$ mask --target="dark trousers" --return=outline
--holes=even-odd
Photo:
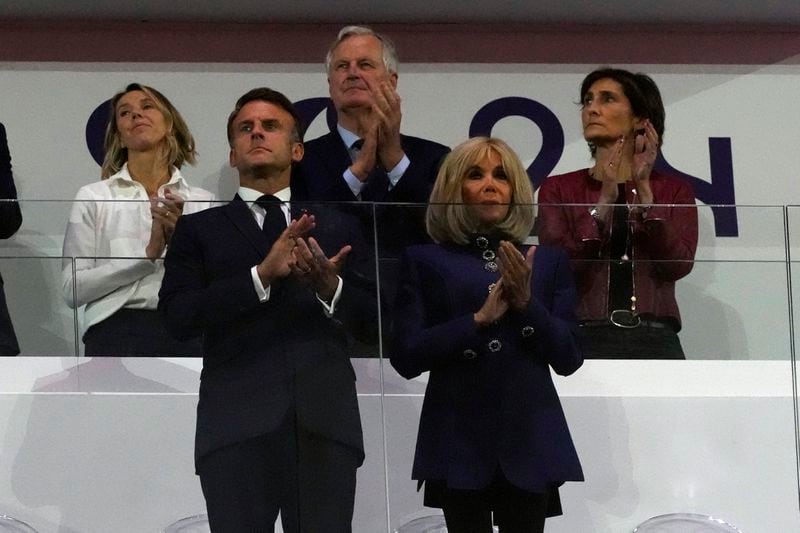
[[[0,356],[15,356],[19,354],[20,350],[17,339],[7,306],[3,280],[0,276]]]
[[[600,326],[580,326],[577,331],[577,338],[585,359],[686,359],[678,335],[672,327],[655,327],[644,325],[635,328],[625,329],[610,324]]]
[[[339,443],[297,430],[293,415],[289,415],[276,431],[219,449],[202,458],[197,466],[206,503],[211,529],[214,533],[272,533],[279,511],[284,533],[351,533],[357,470],[359,459],[355,451]]]
[[[487,488],[479,490],[462,490],[445,488],[441,495],[442,499],[441,503],[449,533],[491,533],[493,523],[497,525],[501,533],[540,533],[544,531],[544,525],[548,510],[548,493],[534,493],[523,490],[509,483],[502,474],[498,473],[497,477]]]
[[[86,356],[115,356],[119,357],[134,356],[179,357],[202,357],[202,343],[200,337],[186,340],[176,340],[169,335],[164,325],[162,316],[157,311],[123,308],[104,320],[90,327],[83,336]]]

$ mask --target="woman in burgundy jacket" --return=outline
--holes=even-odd
[[[601,68],[589,74],[582,83],[580,93],[583,132],[595,162],[593,167],[547,178],[539,191],[540,214],[539,235],[541,243],[561,246],[568,251],[576,278],[579,300],[576,314],[580,322],[579,338],[586,358],[650,358],[685,359],[677,334],[682,325],[675,295],[675,281],[691,272],[697,243],[698,226],[694,195],[690,185],[675,177],[652,170],[664,135],[665,112],[659,90],[650,77],[614,68]]]

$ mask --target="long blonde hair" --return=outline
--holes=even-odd
[[[163,149],[163,156],[168,165],[180,168],[184,162],[195,164],[196,158],[195,141],[184,120],[178,111],[164,95],[151,87],[136,83],[131,83],[123,90],[114,95],[110,102],[111,111],[104,141],[105,155],[101,170],[101,178],[106,179],[120,170],[128,159],[128,149],[122,145],[116,121],[116,110],[120,99],[126,94],[132,91],[141,91],[151,98],[164,116],[168,128],[168,132]]]
[[[474,137],[455,147],[444,160],[439,170],[430,198],[426,216],[426,228],[433,241],[465,244],[469,241],[469,237],[479,229],[477,220],[463,203],[462,186],[470,168],[484,160],[492,151],[499,156],[512,191],[511,202],[507,216],[493,227],[493,231],[516,243],[522,243],[530,233],[534,222],[533,193],[530,179],[515,152],[502,139],[486,137]]]

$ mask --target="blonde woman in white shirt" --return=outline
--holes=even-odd
[[[194,164],[196,156],[194,140],[183,118],[165,96],[150,87],[133,82],[111,99],[112,114],[106,132],[102,180],[82,187],[77,194],[66,230],[63,251],[62,291],[67,304],[73,308],[85,305],[83,335],[85,355],[144,356],[202,356],[200,339],[174,340],[167,334],[157,310],[158,293],[163,275],[163,257],[179,216],[209,207],[214,198],[211,192],[189,185],[178,170],[185,163]]]

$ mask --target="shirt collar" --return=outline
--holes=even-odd
[[[162,188],[169,186],[176,189],[188,188],[188,185],[178,169],[174,167],[170,167],[171,175],[170,180],[159,188],[159,193]],[[109,177],[109,181],[120,182],[126,182],[132,184],[138,183],[132,177],[129,172],[127,162],[125,162],[120,170],[115,174]]]
[[[239,186],[238,193],[239,197],[246,202],[254,202],[263,195],[263,193],[254,189],[242,186]],[[291,198],[291,191],[289,186],[272,194],[282,202],[288,202]]]
[[[338,123],[337,125],[337,129],[348,151],[356,141],[360,140],[360,137],[354,133],[346,129]]]

